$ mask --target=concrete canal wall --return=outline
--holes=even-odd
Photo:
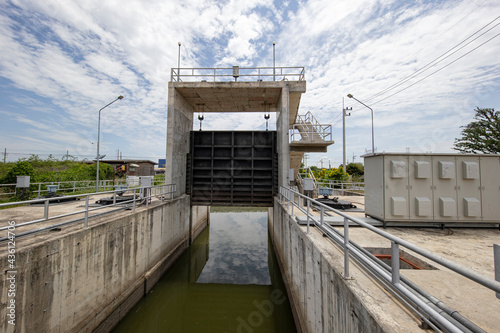
[[[273,208],[269,210],[269,229],[288,292],[297,327],[300,332],[341,332],[346,333],[369,332],[412,332],[419,329],[416,321],[402,311],[381,288],[374,286],[373,282],[363,273],[359,274],[357,270],[355,280],[347,280],[343,278],[343,252],[311,226],[311,232],[307,234],[306,227],[298,225],[295,220],[281,204],[277,198]],[[356,271],[355,267],[351,264],[351,270]]]
[[[207,225],[207,207],[193,207],[192,214],[188,196],[182,196],[171,201],[150,205],[148,209],[139,207],[135,213],[124,212],[107,216],[101,221],[92,222],[88,229],[81,229],[72,231],[63,229],[40,243],[35,237],[32,245],[18,248],[16,254],[16,326],[9,325],[6,319],[1,321],[0,331],[7,332],[28,332],[107,332],[127,313],[129,309],[149,291],[168,268],[189,245],[189,241]],[[7,318],[6,305],[8,285],[7,274],[1,274],[2,295],[1,318]],[[5,257],[7,252],[3,251],[0,260],[7,262]]]

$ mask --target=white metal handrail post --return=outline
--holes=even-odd
[[[136,189],[134,189],[133,194],[133,212],[135,212],[136,204]]]
[[[396,242],[392,241],[391,242],[391,252],[392,272],[392,283],[397,286],[400,282],[400,259],[399,261],[400,255],[399,246]]]
[[[49,199],[45,200],[44,205],[44,219],[47,220],[48,220],[49,210],[49,200],[47,200]]]
[[[349,243],[349,221],[345,216],[344,218],[344,278],[347,279],[349,278],[349,251],[350,251],[348,247]]]
[[[324,220],[324,208],[322,205],[320,208],[320,225],[323,226]]]
[[[85,206],[85,217],[84,228],[87,228],[88,226],[88,221],[89,205],[89,196],[87,193],[86,197]]]
[[[500,245],[496,244],[494,244],[494,260],[495,280],[499,282],[500,282]],[[500,299],[500,292],[496,292],[496,297]]]
[[[311,200],[307,199],[307,234],[309,234],[310,222],[310,201]]]

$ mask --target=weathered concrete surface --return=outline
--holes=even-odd
[[[290,107],[289,101],[290,97],[290,90],[288,85],[285,85],[282,89],[278,105],[277,124],[276,123],[277,131],[277,141],[278,163],[279,171],[278,169],[279,180],[278,182],[279,186],[288,186],[290,181],[289,176],[290,161],[289,152],[289,129]]]
[[[191,211],[190,243],[192,243],[204,229],[208,226],[209,222],[209,218],[210,206],[192,206]]]
[[[196,111],[199,105],[203,104],[203,111],[208,113],[213,112],[266,112],[265,102],[269,112],[280,112],[278,105],[281,97],[281,91],[285,86],[289,90],[290,100],[289,126],[296,122],[295,121],[302,93],[306,92],[306,81],[254,81],[246,82],[242,81],[234,82],[169,82],[169,89],[176,89]]]
[[[172,82],[170,82],[168,92],[167,130],[165,180],[166,184],[177,184],[175,198],[185,193],[186,181],[186,156],[190,149],[189,140],[189,135],[193,125],[193,113],[195,110],[195,106],[191,106],[178,90],[174,88]]]
[[[287,283],[297,324],[302,332],[341,332],[345,333],[370,332],[421,332],[425,331],[418,327],[419,321],[412,315],[407,312],[382,288],[362,270],[352,263],[350,271],[353,280],[347,280],[342,277],[343,269],[343,253],[318,231],[312,228],[308,235],[305,228],[298,225],[277,199],[272,212],[269,216],[269,228],[282,269],[283,276]]]
[[[161,203],[148,209],[142,208],[134,212],[122,213],[103,217],[99,224],[95,222],[87,229],[68,228],[44,238],[34,239],[31,245],[25,241],[16,248],[16,332],[88,332],[93,330],[106,331],[113,327],[132,306],[151,288],[170,265],[189,245],[191,209],[188,196],[182,196],[172,201]],[[2,288],[0,318],[6,318],[7,287],[6,274],[1,274],[0,281]],[[191,220],[192,230],[198,230],[203,223],[202,210],[198,210],[195,219]],[[14,326],[8,325],[6,320],[2,320],[0,328],[1,332],[14,332]],[[7,262],[7,251],[2,251],[0,261]]]

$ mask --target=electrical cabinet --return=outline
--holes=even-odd
[[[500,222],[500,155],[458,154],[408,154],[382,153],[365,156],[365,208],[366,214],[383,221],[432,222],[478,222],[493,223]]]
[[[409,190],[410,216],[418,218],[420,220],[433,220],[434,215],[432,202],[433,198],[432,187],[433,182],[432,177],[432,160],[430,156],[417,156],[411,155],[408,156],[409,176],[408,174]]]

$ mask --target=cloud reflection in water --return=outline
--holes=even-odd
[[[224,213],[210,212],[210,243],[209,258],[196,283],[213,283],[270,285],[271,281],[269,273],[268,262],[267,211],[260,212],[238,212]]]

